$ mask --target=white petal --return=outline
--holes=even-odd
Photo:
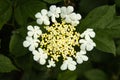
[[[39,36],[40,35],[42,34],[42,30],[40,30],[37,32]]]
[[[68,16],[67,15],[65,19],[66,23],[70,23],[71,21],[70,17]]]
[[[30,25],[26,28],[29,30],[33,30],[33,26]]]
[[[40,48],[38,48],[39,53],[43,54],[43,50]]]
[[[32,51],[33,55],[38,54],[38,51],[36,50],[34,50]]]
[[[49,58],[48,57],[46,53],[43,54],[44,58],[45,59]]]
[[[57,66],[55,64],[55,60],[54,62],[52,58],[51,60],[48,60],[49,65],[47,65],[48,68]]]
[[[48,66],[47,64],[47,68],[50,68],[51,67],[50,63]]]
[[[50,21],[49,20],[45,20],[44,23],[45,25],[49,25],[50,23]]]
[[[87,45],[86,48],[87,51],[91,51],[94,47],[91,45]]]
[[[47,62],[46,61],[44,58],[40,58],[39,62],[42,66],[43,65]]]
[[[66,14],[67,14],[66,7],[61,7],[61,13]]]
[[[85,44],[81,44],[80,47],[81,50],[85,51],[86,49],[85,50],[86,46]]]
[[[93,38],[95,37],[95,32],[91,32],[91,33],[88,34]]]
[[[39,27],[38,26],[34,26],[35,31],[36,30],[39,30]]]
[[[83,55],[81,56],[82,60],[87,61],[88,61],[88,57],[85,55]]]
[[[29,37],[30,35],[30,37],[33,36],[34,33],[32,31],[28,31],[27,33]]]
[[[46,9],[42,9],[41,12],[42,15],[47,15],[47,13],[48,13]]]
[[[63,63],[60,68],[62,70],[66,70],[67,68],[67,64],[63,62]]]
[[[89,35],[87,35],[89,34],[85,35],[85,39],[88,40],[90,40],[91,39]]]
[[[74,71],[76,68],[76,66],[74,65],[69,64],[68,67],[68,68],[70,71]]]
[[[70,13],[70,17],[72,20],[76,20],[77,18],[76,13],[72,13],[71,15]]]
[[[56,8],[56,7],[57,6],[53,5],[51,6],[50,7],[50,11],[55,12]]]
[[[77,63],[79,64],[83,63],[83,60],[79,57],[77,57]]]
[[[68,6],[67,9],[67,13],[72,13],[74,10],[75,9],[71,6]]]
[[[80,53],[81,54],[86,54],[86,51],[85,50],[81,50]]]
[[[54,14],[50,11],[49,10],[48,15],[49,17],[53,15]]]
[[[70,57],[67,57],[67,61],[71,61],[70,62],[74,60]]]
[[[43,21],[42,19],[38,19],[36,20],[37,24],[41,24],[40,25],[44,22]]]
[[[72,21],[71,25],[72,23],[72,26],[77,26],[79,23],[79,21]]]
[[[75,61],[71,61],[72,66],[73,65],[77,65],[77,64]]]
[[[81,39],[80,38],[79,43],[86,43],[86,40],[85,39]]]
[[[80,14],[76,14],[78,20],[80,20],[82,17]]]
[[[56,22],[55,16],[50,17],[52,18],[52,22]]]
[[[41,18],[41,16],[42,16],[40,12],[39,12],[35,14],[36,19],[37,18]]]
[[[24,41],[23,44],[24,47],[26,47],[30,46],[30,43],[28,41]]]
[[[40,55],[38,53],[34,55],[33,58],[35,61],[38,61],[40,57]]]
[[[31,45],[29,48],[30,52],[31,51],[35,50],[35,46]]]
[[[60,13],[61,12],[60,7],[57,7],[56,10],[57,13]]]

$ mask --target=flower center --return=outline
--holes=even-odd
[[[58,61],[58,58],[61,57],[62,57],[64,61],[68,56],[72,56],[74,57],[76,52],[74,48],[75,46],[79,46],[79,41],[80,35],[77,31],[76,33],[76,28],[70,24],[66,24],[64,21],[61,23],[57,23],[57,22],[53,24],[51,25],[53,26],[45,26],[45,28],[47,31],[47,33],[42,34],[41,37],[40,47],[44,50],[45,54],[46,52],[48,56],[49,55],[56,61]]]

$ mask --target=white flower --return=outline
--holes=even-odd
[[[26,28],[29,30],[27,34],[28,34],[28,36],[32,37],[33,35],[34,38],[38,38],[40,34],[41,36],[42,32],[38,26],[34,26],[34,27],[30,25]]]
[[[90,51],[97,45],[92,41],[94,40],[88,39],[90,40],[82,39],[78,41],[80,42],[78,43],[81,43],[80,48],[81,50],[85,51],[88,50],[86,51]]]
[[[85,39],[89,40],[90,38],[94,38],[95,36],[95,31],[94,33],[93,29],[88,29],[81,34],[81,38],[85,37]]]
[[[37,23],[41,25],[43,22],[45,25],[49,25],[50,23],[48,15],[47,16],[48,11],[46,9],[42,9],[40,14],[40,12],[38,12],[35,16],[37,19]]]
[[[33,51],[33,56],[34,54],[33,58],[36,62],[37,61],[42,65],[44,65],[46,62],[47,57],[48,58],[47,54],[43,52],[44,51],[40,48],[38,48],[38,51],[36,50]]]
[[[57,66],[56,65],[54,60],[53,62],[53,59],[49,60],[48,61],[49,64],[47,66],[48,68],[53,67]]]
[[[81,15],[79,14],[77,14],[73,12],[74,10],[75,9],[71,6],[67,6],[69,7],[62,7],[61,10],[61,16],[64,20],[65,18],[66,23],[70,23],[74,26],[77,26],[79,23],[80,18],[81,20]]]
[[[56,22],[56,19],[54,18],[59,18],[59,13],[61,12],[59,7],[54,6],[56,5],[51,5],[53,6],[50,6],[50,11],[48,12],[48,16],[51,17],[52,21],[52,22]]]
[[[80,18],[81,20],[81,15],[80,14],[72,13],[71,15],[70,13],[71,23],[73,26],[77,26],[79,23]]]
[[[31,38],[33,37],[27,36],[25,41],[23,43],[24,48],[25,47],[29,47],[30,52],[31,51],[36,50],[34,49],[38,47],[38,43],[39,41],[40,40],[36,39]]]
[[[81,50],[81,51],[76,53],[76,57],[75,57],[77,61],[78,65],[79,64],[83,63],[83,61],[87,61],[88,59],[89,58],[85,55],[86,53],[86,51]]]
[[[64,61],[60,68],[62,69],[60,70],[66,70],[67,68],[72,71],[74,71],[76,68],[76,62],[74,61],[73,60],[71,57],[67,57],[67,60]]]
[[[67,6],[69,7],[61,7],[61,18],[64,18],[67,23],[71,23],[71,15],[74,10],[75,9],[71,6]]]

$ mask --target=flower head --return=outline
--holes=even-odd
[[[25,47],[29,47],[29,50],[32,51],[33,57],[33,59],[39,63],[39,64],[43,65],[47,64],[47,68],[49,68],[57,66],[57,64],[56,63],[60,61],[62,63],[60,67],[61,70],[69,70],[74,71],[76,68],[77,63],[80,64],[84,62],[82,61],[87,61],[88,59],[87,55],[86,57],[87,51],[91,51],[96,45],[94,41],[91,39],[95,37],[95,31],[94,33],[93,29],[88,29],[81,34],[76,30],[76,26],[80,23],[79,20],[81,19],[81,15],[72,11],[74,11],[74,9],[72,6],[64,7],[66,6],[59,8],[61,7],[56,7],[55,5],[51,5],[49,11],[45,10],[47,9],[42,9],[40,13],[39,11],[35,16],[37,18],[37,22],[38,24],[43,26],[44,29],[44,33],[39,27],[40,26],[31,26],[31,25],[27,27],[28,31],[26,39],[23,43],[24,48]],[[44,24],[46,25],[41,25]],[[57,18],[59,19],[56,19]]]

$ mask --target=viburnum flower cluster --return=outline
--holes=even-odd
[[[86,56],[87,51],[91,51],[96,45],[94,41],[91,39],[95,37],[95,32],[91,29],[89,28],[81,34],[78,32],[77,32],[75,27],[79,24],[79,20],[81,19],[81,15],[72,11],[74,11],[74,9],[72,6],[64,7],[66,6],[60,7],[56,7],[55,5],[51,5],[53,6],[50,6],[49,11],[45,9],[43,9],[35,15],[37,24],[42,25],[46,31],[43,32],[41,28],[38,26],[33,26],[29,25],[27,28],[28,32],[27,33],[26,39],[23,43],[24,48],[25,47],[28,47],[29,51],[31,51],[33,55],[33,59],[39,63],[39,64],[43,65],[47,64],[45,65],[49,68],[54,67],[56,66],[58,62],[61,63],[60,69],[62,70],[66,70],[68,69],[72,71],[73,71],[76,69],[76,65],[79,64],[83,63],[83,61],[87,61],[88,59],[87,54]]]

